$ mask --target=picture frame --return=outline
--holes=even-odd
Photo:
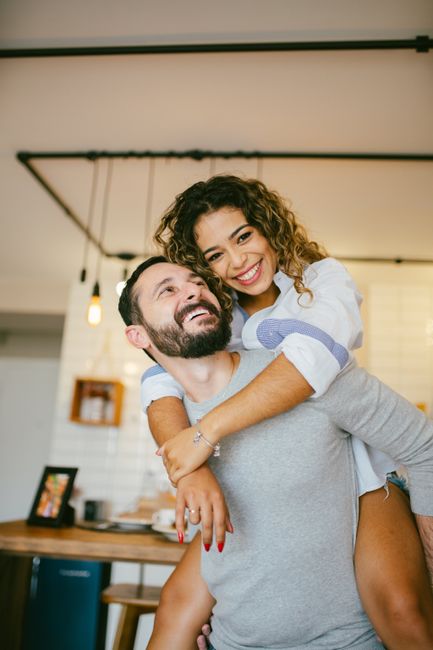
[[[45,466],[41,477],[27,521],[27,525],[58,527],[68,525],[72,525],[74,521],[74,510],[68,503],[71,496],[73,485],[78,468],[74,467],[50,466]]]

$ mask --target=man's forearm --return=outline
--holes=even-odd
[[[433,587],[433,517],[430,516],[416,515],[417,524],[424,550],[427,565],[430,575],[430,579]]]
[[[149,425],[152,435],[158,446],[162,445],[168,440],[181,431],[189,426],[189,421],[183,403],[179,398],[173,397],[164,397],[151,403],[147,410],[148,420]]]

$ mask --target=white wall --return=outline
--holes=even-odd
[[[13,357],[0,358],[0,520],[24,518],[28,515],[44,465],[48,463],[52,433],[54,410],[59,369],[59,359],[51,358],[35,358],[29,359]]]

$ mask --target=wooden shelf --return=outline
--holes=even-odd
[[[71,407],[70,420],[74,422],[86,425],[105,426],[120,426],[124,386],[120,381],[111,379],[99,378],[77,378],[75,381],[73,397]]]

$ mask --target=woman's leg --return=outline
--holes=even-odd
[[[201,631],[201,626],[209,620],[214,602],[200,573],[201,534],[197,533],[187,549],[182,559],[164,586],[162,590],[160,603],[156,614],[153,632],[147,650],[197,650],[196,640]]]
[[[381,640],[389,650],[433,650],[433,597],[421,543],[407,496],[395,485],[389,483],[389,497],[385,498],[386,494],[383,488],[363,495],[360,499],[360,515],[355,554],[355,564],[358,588],[364,608]]]

